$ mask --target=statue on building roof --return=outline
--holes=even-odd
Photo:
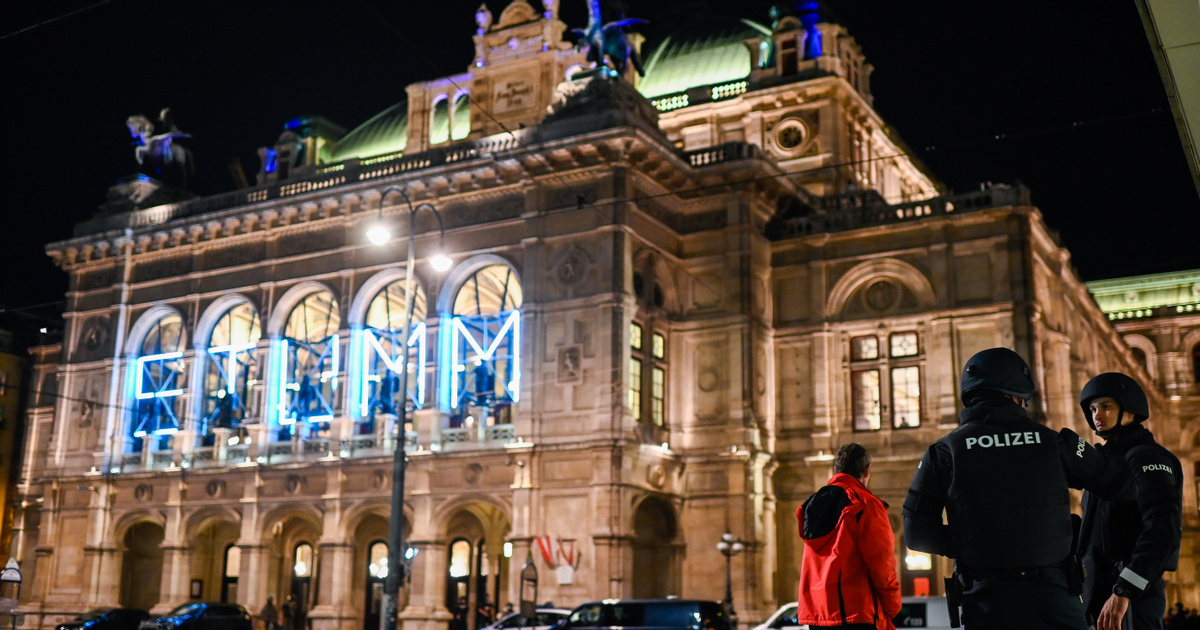
[[[572,29],[572,32],[579,36],[582,42],[588,46],[587,60],[593,62],[598,66],[607,65],[619,74],[623,74],[630,61],[639,75],[645,75],[639,53],[630,43],[625,31],[626,27],[648,24],[646,20],[638,18],[620,18],[614,22],[604,23],[602,19],[600,0],[587,0],[589,17],[586,29]]]
[[[191,155],[187,148],[176,144],[176,140],[192,137],[176,127],[169,108],[163,108],[160,113],[157,125],[142,113],[128,117],[126,123],[135,147],[135,157],[139,165],[139,172],[163,182],[185,188],[189,177],[194,173],[194,166]]]

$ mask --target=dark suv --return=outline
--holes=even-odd
[[[199,602],[181,605],[162,617],[143,621],[140,626],[140,630],[253,630],[250,615],[243,606],[231,603],[212,603]]]
[[[150,617],[149,613],[143,610],[123,608],[100,608],[77,616],[74,620],[68,621],[58,625],[55,630],[137,630],[140,622]]]
[[[619,600],[612,599],[585,603],[575,608],[565,621],[556,626],[554,630],[571,630],[579,628],[598,629],[619,628],[626,630],[731,630],[729,619],[722,605],[715,601],[674,599]]]

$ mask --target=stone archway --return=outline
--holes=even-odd
[[[163,559],[163,550],[161,545],[165,535],[164,527],[154,522],[139,522],[129,528],[123,537],[124,549],[122,564],[119,604],[124,607],[150,610],[159,603],[162,583]]]
[[[446,520],[447,562],[447,575],[445,605],[452,615],[450,630],[477,630],[490,622],[484,619],[483,607],[490,603],[492,619],[496,610],[502,607],[507,590],[508,559],[503,557],[504,542],[511,530],[511,523],[506,513],[497,506],[485,503],[472,503],[456,509]]]
[[[201,598],[207,601],[237,601],[236,577],[240,569],[240,564],[232,569],[233,579],[230,584],[226,577],[231,567],[226,567],[229,547],[235,545],[240,535],[240,525],[230,521],[213,519],[203,524],[190,539],[191,549],[191,580],[200,580],[202,592]],[[235,556],[240,559],[240,552],[235,552]]]
[[[634,521],[633,565],[630,596],[634,598],[663,598],[669,595],[679,595],[679,579],[676,547],[673,543],[678,531],[677,522],[674,511],[668,503],[652,496],[642,501],[635,512]]]

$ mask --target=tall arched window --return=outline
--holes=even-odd
[[[133,366],[134,407],[129,427],[130,447],[133,452],[141,452],[148,442],[151,450],[168,449],[170,436],[179,430],[180,399],[185,390],[183,351],[184,347],[184,332],[181,318],[173,313],[157,320],[143,339]]]
[[[436,145],[446,142],[450,136],[450,118],[449,99],[443,96],[435,100],[431,113],[430,136],[430,145]]]
[[[306,296],[289,315],[281,342],[281,392],[279,408],[280,439],[289,439],[298,425],[309,427],[310,436],[328,429],[328,423],[335,417],[336,399],[341,367],[339,330],[341,321],[337,302],[329,291],[317,291]]]
[[[367,310],[362,345],[362,389],[359,403],[362,415],[359,432],[367,435],[376,429],[376,417],[381,414],[398,416],[405,399],[400,389],[400,375],[403,353],[407,348],[407,380],[408,398],[415,409],[423,408],[425,398],[426,332],[426,297],[420,286],[414,283],[411,329],[404,331],[406,300],[404,279],[391,282],[373,298]],[[406,416],[409,422],[404,431],[412,432],[411,416]]]
[[[213,428],[236,428],[249,417],[260,380],[256,351],[261,333],[260,319],[255,308],[246,302],[230,309],[217,321],[208,342],[201,417],[201,435],[208,434]]]
[[[240,552],[240,548],[233,544],[226,546],[224,568],[221,590],[221,602],[237,602],[237,589],[241,563]]]
[[[522,288],[513,270],[506,265],[494,264],[481,268],[470,275],[459,289],[454,302],[450,336],[450,359],[443,368],[449,371],[448,406],[451,411],[451,426],[459,426],[476,421],[489,425],[511,423],[511,404],[519,401],[520,383],[520,351]],[[473,408],[478,408],[483,417],[475,418]]]
[[[1200,383],[1200,343],[1199,343],[1192,347],[1193,370],[1194,382]]]
[[[455,96],[451,120],[452,126],[450,136],[452,140],[461,140],[466,138],[470,133],[471,128],[470,115],[470,97],[468,93],[464,92]]]

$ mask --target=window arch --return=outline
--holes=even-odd
[[[242,302],[227,309],[216,321],[209,336],[203,355],[205,362],[199,427],[201,435],[205,435],[215,428],[236,428],[252,415],[259,388],[260,379],[257,350],[262,328],[257,310],[249,302]]]
[[[420,285],[414,283],[412,316],[410,330],[404,331],[406,301],[405,288],[406,280],[402,278],[389,283],[374,296],[367,307],[362,335],[361,389],[358,402],[362,420],[358,431],[366,435],[376,430],[375,418],[380,414],[399,415],[400,406],[405,399],[400,389],[400,373],[403,353],[407,348],[407,380],[408,398],[416,409],[422,408],[425,400],[426,330],[426,296]],[[405,432],[412,431],[412,426],[405,426]]]
[[[147,445],[153,450],[168,449],[170,436],[179,430],[179,415],[185,390],[184,363],[185,334],[182,319],[176,312],[169,311],[152,320],[135,352],[135,357],[132,363],[133,409],[128,433],[130,450],[140,453]]]
[[[430,137],[430,145],[436,145],[446,142],[450,136],[450,116],[449,99],[444,96],[440,96],[434,103],[431,112]]]
[[[1196,343],[1191,349],[1191,353],[1193,368],[1193,379],[1195,383],[1200,383],[1200,343]]]
[[[290,439],[296,430],[296,425],[307,426],[312,434],[328,429],[328,424],[335,415],[337,391],[341,374],[340,343],[339,333],[341,320],[337,301],[329,290],[318,290],[307,295],[292,309],[284,326],[283,337],[280,341],[277,415],[280,439]]]
[[[453,109],[451,113],[451,125],[450,138],[453,140],[460,140],[464,139],[469,135],[471,130],[470,106],[470,95],[466,92],[461,92],[454,97]]]
[[[486,425],[507,424],[511,421],[511,405],[520,399],[520,354],[522,287],[513,269],[505,264],[489,264],[469,273],[454,296],[449,334],[449,361],[443,359],[444,395],[449,395],[443,406],[451,412],[451,427],[473,421],[471,407],[482,408],[484,414],[480,421]]]

